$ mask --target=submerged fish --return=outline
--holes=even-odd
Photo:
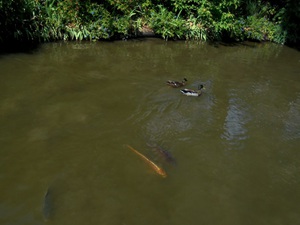
[[[167,175],[165,171],[161,168],[159,167],[153,162],[145,156],[133,148],[129,145],[127,145],[127,147],[142,158],[154,171],[160,175],[165,178],[166,176],[167,178]]]
[[[52,196],[53,198],[50,188],[48,188],[46,193],[44,197],[43,208],[43,215],[45,220],[49,220],[53,213],[53,201]]]
[[[167,162],[174,165],[176,164],[176,161],[172,154],[168,151],[159,146],[155,145],[154,146],[150,146],[155,153],[156,153]]]

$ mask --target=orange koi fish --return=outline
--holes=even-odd
[[[153,162],[145,156],[133,148],[129,145],[127,145],[128,148],[141,157],[144,161],[148,163],[149,167],[150,165],[151,167],[154,171],[160,175],[165,178],[166,176],[167,178],[167,175],[165,171],[161,168],[159,167]]]

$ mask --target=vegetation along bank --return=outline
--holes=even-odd
[[[153,35],[167,39],[176,39],[206,41],[242,41],[246,40],[263,41],[270,41],[282,44],[299,44],[300,1],[296,0],[179,0],[88,0],[0,0],[0,43],[3,47],[6,43],[36,43],[60,40],[108,40],[133,38],[145,35]]]

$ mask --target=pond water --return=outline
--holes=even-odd
[[[264,225],[300,224],[300,147],[300,52],[287,47],[268,43],[261,44],[247,43],[230,46],[183,42],[166,42],[155,38],[123,42],[71,43],[54,43],[44,44],[31,53],[8,54],[0,56],[0,215],[0,224],[58,224],[152,225],[181,224]],[[205,89],[200,97],[188,97],[181,94],[180,89],[167,86],[165,82],[170,79],[181,81],[184,77],[188,79],[185,88],[197,89],[199,84],[203,84]],[[129,149],[128,144],[166,171],[167,178],[160,177],[147,162]],[[158,154],[154,147],[164,149],[173,159],[171,164]]]

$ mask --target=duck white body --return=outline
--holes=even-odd
[[[201,95],[202,93],[201,89],[203,88],[203,85],[199,85],[199,87],[197,91],[196,90],[188,89],[184,89],[180,90],[181,93],[187,96],[192,96],[197,97]]]

